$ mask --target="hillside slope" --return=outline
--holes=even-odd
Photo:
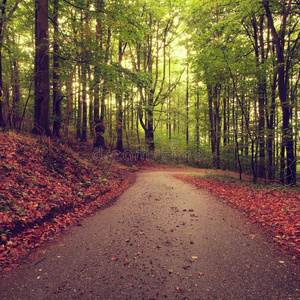
[[[89,152],[85,152],[84,158],[67,146],[44,139],[10,133],[0,133],[0,257],[0,270],[17,261],[19,257],[23,257],[29,250],[37,247],[45,240],[59,232],[69,225],[77,222],[86,215],[94,211],[106,202],[118,195],[129,186],[127,178],[132,177],[129,168],[117,164],[114,160],[103,158],[93,159],[91,146]]]

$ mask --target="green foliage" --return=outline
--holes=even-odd
[[[76,0],[64,1],[60,0],[58,12],[58,31],[54,35],[53,21],[55,12],[54,1],[49,1],[50,81],[52,86],[54,38],[59,47],[59,80],[62,116],[52,116],[52,108],[49,114],[49,122],[60,121],[63,127],[71,102],[71,114],[68,126],[70,135],[74,132],[79,108],[78,103],[83,92],[87,91],[87,105],[91,107],[89,112],[91,135],[93,139],[94,96],[104,100],[103,113],[106,130],[104,136],[110,146],[115,147],[117,137],[116,130],[122,128],[124,148],[133,150],[146,149],[145,133],[152,129],[158,158],[163,160],[164,152],[175,160],[206,167],[213,166],[212,141],[219,139],[218,152],[221,168],[238,169],[237,152],[245,172],[251,170],[251,155],[250,142],[254,141],[255,164],[259,159],[259,96],[258,83],[262,77],[266,82],[264,125],[264,140],[271,130],[273,139],[274,167],[277,171],[281,138],[281,114],[277,87],[273,85],[274,75],[278,70],[273,42],[268,27],[265,10],[260,0],[243,0],[239,1],[221,0],[212,1],[150,0],[110,0],[98,1]],[[3,33],[2,67],[4,114],[7,119],[12,119],[13,104],[12,63],[18,61],[20,96],[20,112],[25,112],[24,129],[31,129],[34,109],[34,8],[31,0],[23,0],[15,7],[16,1],[7,1],[7,18]],[[288,33],[285,44],[284,58],[291,67],[287,75],[289,79],[290,108],[293,113],[290,123],[292,127],[294,142],[299,136],[298,115],[299,107],[299,25],[297,21],[297,5],[293,2],[287,19]],[[284,7],[283,1],[268,1],[278,30]],[[255,33],[254,25],[259,26],[262,17],[263,47],[258,47],[258,57],[255,51]],[[277,119],[273,121],[273,128],[267,130],[267,123],[275,113]],[[187,158],[187,152],[201,151],[201,158],[197,153],[193,159]],[[212,104],[208,100],[208,87],[213,89]],[[178,149],[170,148],[169,142],[178,140]],[[121,106],[122,125],[116,123]],[[117,108],[116,95],[120,96],[122,105]],[[259,58],[261,50],[266,51],[263,62]],[[85,67],[89,73],[84,78],[81,72]],[[248,153],[243,147],[248,142]],[[78,123],[82,128],[82,118]],[[217,137],[211,136],[214,130]],[[121,41],[122,49],[118,49]]]

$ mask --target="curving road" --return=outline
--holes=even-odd
[[[39,255],[36,259],[16,270],[6,278],[0,278],[0,299],[35,299],[138,299],[292,299],[300,299],[298,269],[296,265],[274,249],[255,225],[247,223],[243,215],[222,203],[209,193],[174,178],[170,172],[150,172],[138,174],[136,182],[112,205],[85,220],[80,227],[74,227],[63,236],[60,241]]]

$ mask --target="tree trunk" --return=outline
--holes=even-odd
[[[253,46],[255,55],[257,72],[257,83],[258,105],[258,134],[259,152],[258,173],[258,177],[265,178],[266,173],[265,170],[265,113],[266,91],[266,74],[264,70],[265,55],[264,44],[264,34],[263,30],[264,16],[260,16],[259,22],[258,23],[256,17],[252,17],[253,39]]]
[[[116,121],[117,140],[117,142],[116,149],[119,151],[123,151],[123,117],[122,98],[122,94],[119,92],[117,92],[116,97],[117,112]]]
[[[77,111],[76,128],[76,137],[77,139],[81,139],[81,128],[82,112],[82,108],[81,93],[80,88],[81,90],[81,84],[80,84],[77,98]],[[78,69],[78,78],[79,82],[81,82],[81,68],[79,64]]]
[[[87,142],[87,77],[86,79],[87,75],[86,65],[84,64],[82,67],[82,109],[82,127],[81,142]]]
[[[274,140],[275,136],[274,135],[275,115],[275,110],[276,90],[276,85],[277,77],[276,73],[273,77],[273,80],[271,90],[271,102],[267,110],[267,126],[268,130],[267,141],[268,161],[268,179],[270,180],[274,180],[274,155],[273,151],[274,145]]]
[[[3,113],[3,89],[2,70],[2,57],[3,39],[3,28],[6,10],[6,0],[3,0],[2,3],[1,15],[0,24],[0,127],[4,128],[5,126],[4,118]]]
[[[94,110],[94,97],[93,92],[90,86],[89,87],[89,124],[90,134],[94,139],[94,114],[93,116]],[[88,68],[88,80],[90,84],[92,82],[91,69],[89,65]]]
[[[83,45],[84,45],[82,50],[84,54],[84,61],[82,65],[82,100],[83,105],[82,110],[83,108],[82,115],[82,129],[81,142],[87,142],[87,134],[88,116],[87,95],[87,60],[86,56],[87,52],[85,45],[86,43],[85,38],[86,40],[83,29],[84,25],[87,29],[89,26],[89,16],[90,0],[87,0],[86,5],[86,10],[84,16],[82,16],[81,22],[82,26],[81,31],[82,29],[82,39]]]
[[[49,77],[49,46],[48,23],[48,0],[35,0],[35,61],[35,99],[34,122],[34,127],[32,132],[36,134],[42,134],[51,135],[48,122],[49,120],[49,102],[50,98]]]
[[[21,118],[20,113],[20,99],[21,97],[20,92],[20,88],[19,69],[18,62],[14,59],[11,63],[11,70],[12,78],[11,82],[12,88],[12,98],[13,102],[11,116],[12,114],[11,122],[12,120],[12,128],[17,129],[18,131]]]
[[[216,147],[216,136],[214,122],[213,103],[213,93],[212,88],[209,84],[207,87],[208,91],[208,95],[209,113],[210,133],[210,137],[211,149],[213,161],[213,166],[215,166]]]
[[[186,91],[186,124],[186,145],[188,148],[189,140],[189,63],[187,63],[187,70]],[[189,54],[189,51],[187,51],[187,58]]]
[[[208,97],[209,111],[210,133],[211,147],[213,162],[213,166],[218,169],[220,169],[220,149],[221,127],[221,119],[219,113],[219,90],[220,88],[218,84],[216,84],[213,89],[211,86],[207,86],[208,90]]]
[[[198,89],[197,88],[196,97],[195,109],[196,127],[196,147],[197,151],[199,151],[200,145],[200,110],[200,93]]]
[[[106,72],[105,72],[103,80],[101,99],[101,104],[100,102],[100,98],[99,94],[100,90],[99,83],[100,85],[100,71],[99,66],[95,66],[95,88],[94,111],[95,134],[94,139],[94,147],[106,148],[104,136],[105,130],[105,108],[106,104],[105,104],[107,93],[107,88],[108,80]],[[98,50],[101,55],[103,44],[103,37],[104,37],[101,19],[99,17],[97,20],[96,34]],[[111,40],[111,31],[109,28],[107,31],[107,37],[104,61],[106,65],[109,60],[109,55]],[[97,10],[102,11],[104,10],[104,1],[97,1]],[[101,105],[101,113],[99,111]],[[99,113],[100,113],[100,117],[99,118]]]
[[[59,48],[58,36],[59,34],[58,22],[59,4],[59,0],[54,0],[53,19],[54,34],[53,49],[53,135],[60,138],[61,118],[62,120],[61,111],[61,100],[62,100],[60,88],[60,82],[59,84],[60,77]]]
[[[291,104],[288,97],[288,82],[289,78],[288,74],[289,70],[289,66],[286,62],[285,55],[285,45],[286,39],[285,37],[287,29],[287,18],[290,12],[291,5],[291,0],[286,1],[282,5],[282,16],[280,28],[278,32],[275,27],[273,17],[269,5],[269,1],[263,1],[263,6],[264,6],[275,45],[276,51],[276,61],[278,77],[278,89],[282,112],[282,145],[281,158],[282,160],[286,149],[286,184],[296,183],[296,159],[294,153],[294,136],[291,121],[291,115],[292,111]],[[282,166],[284,165],[282,161]]]
[[[121,79],[122,75],[121,71],[123,55],[126,47],[126,43],[124,46],[121,40],[119,41],[118,54],[118,62],[120,70],[119,73],[119,86],[118,90],[116,94],[116,99],[117,111],[116,122],[117,140],[116,150],[123,152],[123,112],[122,101],[123,103],[121,87],[122,85]]]

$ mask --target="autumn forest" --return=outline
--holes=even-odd
[[[299,110],[300,48],[299,0],[257,0],[187,0],[61,0],[1,0],[0,15],[0,125],[3,131],[15,131],[21,133],[31,133],[65,141],[75,138],[82,143],[92,142],[94,149],[114,150],[136,156],[141,159],[146,156],[163,161],[183,162],[196,167],[229,170],[252,176],[254,183],[258,178],[290,184],[295,184],[300,169],[297,160],[300,150],[300,114]]]

